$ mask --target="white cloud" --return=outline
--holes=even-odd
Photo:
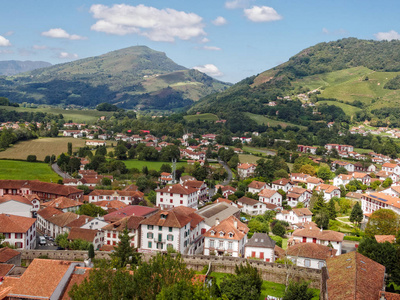
[[[249,6],[250,0],[233,0],[229,1],[226,1],[225,4],[225,8],[230,9],[245,8]]]
[[[210,41],[209,39],[204,37],[200,42],[202,43],[206,43]]]
[[[205,64],[207,65],[196,66],[192,68],[195,69],[201,72],[205,73],[210,76],[214,77],[218,77],[223,76],[223,73],[213,64]]]
[[[214,46],[206,46],[202,47],[203,49],[213,51],[218,51],[222,50],[221,48]]]
[[[227,22],[227,21],[224,17],[220,16],[219,16],[214,20],[213,19],[212,23],[217,26],[225,25]]]
[[[33,45],[32,48],[36,50],[42,50],[47,49],[47,46],[43,45]]]
[[[156,41],[173,42],[175,39],[188,40],[192,38],[207,35],[203,29],[204,25],[201,17],[194,13],[188,13],[168,8],[164,9],[159,9],[141,4],[136,6],[121,4],[110,7],[99,4],[91,5],[90,11],[95,19],[100,19],[90,28],[93,30],[117,35],[136,34],[145,36],[151,40]]]
[[[63,59],[77,59],[78,57],[78,55],[76,54],[64,52],[60,52],[58,56],[58,58]]]
[[[375,34],[374,35],[376,39],[380,41],[383,40],[389,40],[387,41],[395,40],[399,40],[400,38],[400,34],[397,32],[393,30],[392,30],[388,32],[379,32]]]
[[[58,28],[53,28],[48,31],[44,32],[41,33],[42,36],[44,36],[52,38],[62,38],[72,40],[84,40],[88,38],[86,37],[80,36],[75,34],[71,34],[67,33],[64,29]]]
[[[2,36],[0,36],[0,47],[4,47],[11,46],[11,45],[10,41]]]
[[[271,7],[263,6],[253,6],[252,8],[246,9],[244,11],[245,16],[251,21],[256,22],[267,22],[281,20],[282,16],[277,13],[276,10]]]

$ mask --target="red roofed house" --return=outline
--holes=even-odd
[[[288,205],[292,207],[296,207],[298,203],[302,203],[307,207],[309,203],[309,201],[312,195],[310,191],[306,189],[298,187],[292,187],[287,193],[287,201]]]
[[[243,179],[244,178],[251,177],[254,175],[257,164],[245,163],[241,163],[243,164],[238,164],[237,168],[238,176]]]
[[[186,180],[188,181],[184,181],[184,182],[182,185],[189,187],[194,188],[197,190],[198,198],[199,201],[203,201],[208,199],[208,189],[207,185],[204,181],[192,180]]]
[[[113,246],[117,245],[120,241],[119,235],[123,232],[125,228],[129,231],[129,235],[131,239],[130,245],[135,248],[140,248],[140,238],[141,234],[140,229],[140,222],[145,219],[145,217],[139,216],[129,216],[110,224],[104,226],[102,229],[104,232],[104,244],[107,245],[113,245]]]
[[[35,249],[36,245],[36,219],[32,218],[25,217],[6,214],[0,214],[0,233],[4,235],[5,238],[4,243],[8,243],[9,245],[14,246],[18,249]]]
[[[222,192],[222,196],[226,198],[228,198],[228,196],[234,194],[236,191],[237,190],[233,187],[228,185],[224,186],[220,185],[216,185],[215,188],[215,194],[217,193],[219,188],[221,187]]]
[[[162,210],[151,216],[145,219],[141,223],[141,245],[139,251],[144,252],[165,251],[170,248],[175,250],[180,253],[185,254],[197,254],[202,252],[204,243],[203,244],[202,232],[205,228],[204,218],[195,213],[196,209],[180,206],[167,210]]]
[[[101,248],[104,243],[104,234],[101,230],[87,229],[75,227],[72,227],[68,235],[68,240],[73,241],[78,239],[83,240],[89,242],[93,244],[95,250],[97,250]]]
[[[272,182],[272,189],[277,191],[280,189],[282,189],[285,193],[289,192],[287,191],[293,187],[293,184],[289,179],[283,178],[282,179],[276,180]]]
[[[320,269],[326,265],[326,261],[327,259],[336,255],[337,250],[330,247],[318,244],[312,243],[299,243],[291,246],[287,248],[286,254],[288,259],[292,261],[297,266],[310,268],[315,269]]]
[[[160,183],[164,184],[168,184],[172,183],[173,177],[174,176],[170,173],[166,172],[162,172],[159,179]]]
[[[317,186],[325,182],[322,179],[314,177],[308,177],[306,180],[307,185],[307,189],[310,190],[312,190]]]
[[[340,199],[340,191],[339,187],[327,184],[320,184],[314,189],[318,192],[323,192],[325,202],[326,201],[328,201],[334,197],[339,197]]]
[[[163,209],[167,209],[179,206],[184,206],[193,208],[197,209],[198,205],[198,198],[197,189],[183,185],[179,184],[171,185],[165,187],[161,189],[155,190],[156,194],[156,205]]]
[[[282,195],[275,190],[267,189],[263,189],[259,194],[259,200],[260,202],[273,204],[278,206],[282,206]]]
[[[382,166],[382,171],[391,172],[399,175],[400,173],[400,166],[398,164],[388,163],[384,163]]]
[[[59,197],[55,199],[47,202],[42,203],[41,207],[53,207],[63,212],[76,212],[83,203],[78,201],[79,200],[73,200],[69,198],[65,197]]]
[[[241,209],[242,212],[253,216],[258,215],[262,215],[267,211],[267,207],[265,203],[259,201],[251,198],[245,197],[241,197],[241,198],[237,200],[237,204],[243,207]]]
[[[233,216],[230,216],[222,221],[216,220],[216,224],[203,234],[204,238],[204,255],[210,255],[213,253],[217,256],[229,255],[235,257],[241,257],[244,253],[244,247],[247,242],[247,234],[249,230],[248,227]]]
[[[135,204],[143,200],[143,198],[144,194],[142,192],[138,191],[114,190],[93,190],[92,192],[88,194],[90,203],[95,202],[106,200],[118,200],[128,205]]]
[[[144,206],[134,205],[130,205],[116,211],[110,213],[104,216],[104,220],[111,223],[115,222],[124,218],[128,216],[139,216],[148,217],[156,213],[159,209],[157,208]]]
[[[283,210],[276,215],[276,219],[279,220],[285,221],[291,224],[295,224],[302,223],[311,222],[313,213],[307,208],[294,208],[291,210]]]
[[[260,193],[263,189],[267,188],[267,184],[265,182],[255,181],[257,180],[253,181],[248,185],[248,192],[253,193],[253,194]]]
[[[36,212],[38,211],[40,206],[40,202],[38,198],[35,198],[31,200],[24,196],[14,195],[7,195],[0,197],[0,213],[9,214],[26,217],[30,218],[36,216]]]
[[[292,245],[298,243],[315,243],[327,246],[331,246],[337,251],[336,255],[340,255],[342,252],[342,245],[344,234],[339,232],[328,230],[321,230],[317,227],[309,226],[302,229],[298,229],[294,231],[291,238],[289,239],[288,244]]]
[[[391,196],[383,193],[374,192],[374,193],[367,194],[363,194],[361,200],[361,206],[364,214],[371,214],[377,210],[382,208],[386,209],[390,209],[392,210],[398,214],[400,214],[400,198]]]

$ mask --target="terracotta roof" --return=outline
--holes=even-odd
[[[195,212],[197,212],[197,210],[196,209],[188,207],[182,206],[177,206],[179,207],[174,207],[173,210],[178,213],[189,216],[192,219],[190,225],[191,223],[191,227],[192,231],[201,221],[204,221],[204,218]]]
[[[326,246],[314,243],[300,243],[294,245],[290,247],[286,250],[287,255],[294,256],[310,258],[315,259],[326,260],[327,258],[335,256],[337,250]]]
[[[60,227],[64,227],[79,217],[80,216],[72,212],[66,212],[61,214],[53,216],[48,219],[49,222],[56,225]]]
[[[292,210],[296,215],[300,217],[301,216],[311,216],[314,214],[307,208],[293,208]]]
[[[70,231],[68,237],[69,240],[74,240],[79,239],[87,241],[92,243],[94,240],[96,236],[99,231],[97,230],[87,229],[75,227],[74,227],[70,229]]]
[[[326,193],[331,193],[336,190],[341,190],[337,187],[332,185],[326,184],[321,184],[317,186],[315,190],[318,191],[324,191]]]
[[[21,254],[20,252],[7,247],[3,247],[5,248],[0,248],[0,263],[5,263],[9,261],[11,259]]]
[[[190,180],[198,180],[194,177],[189,175],[183,175],[185,176],[181,176],[180,180],[183,182]]]
[[[378,299],[380,291],[384,288],[385,268],[384,266],[366,257],[359,253],[354,251],[331,258],[327,259],[327,266],[329,279],[327,280],[328,294],[329,300],[340,300],[369,299],[373,300]]]
[[[54,207],[59,209],[63,209],[73,207],[80,206],[84,204],[80,202],[79,201],[70,199],[71,198],[63,197],[59,197],[55,199],[48,202],[45,202],[41,204],[42,206],[47,207]]]
[[[114,222],[119,220],[125,217],[134,215],[137,216],[146,216],[154,213],[159,210],[158,209],[158,208],[149,207],[136,205],[130,205],[123,208],[108,214],[104,216],[104,220],[108,222]]]
[[[252,168],[258,166],[255,164],[247,163],[243,163],[241,164],[240,164],[236,167],[239,169],[247,169]]]
[[[276,180],[272,182],[272,184],[284,186],[289,183],[289,184],[293,184],[292,183],[290,179],[282,178],[283,179]]]
[[[3,233],[26,233],[32,226],[36,221],[36,219],[32,218],[6,214],[0,214],[0,232]]]
[[[257,180],[253,181],[248,185],[249,188],[260,189],[266,185],[266,183],[265,182],[255,181]]]
[[[103,227],[102,230],[115,231],[119,231],[121,232],[126,228],[130,230],[134,229],[138,229],[140,225],[140,222],[145,219],[144,217],[140,216],[130,216],[122,219],[111,224],[109,224]]]
[[[77,227],[81,227],[87,223],[94,219],[95,218],[85,215],[78,215],[78,217],[74,220],[73,220],[65,225],[65,226],[70,228]]]
[[[353,175],[354,178],[358,178],[360,179],[366,177],[371,177],[367,174],[358,172],[354,172]]]
[[[284,258],[285,256],[285,250],[280,247],[276,245],[275,244],[274,250],[274,254],[279,258]]]
[[[128,186],[123,190],[126,191],[138,191],[138,187],[134,184],[132,184]]]
[[[400,208],[400,198],[387,195],[383,193],[375,192],[376,193],[364,194],[363,197],[370,198],[376,201],[386,204],[390,206],[394,206],[395,207]]]
[[[339,174],[338,177],[343,180],[350,180],[352,179],[352,175],[344,174]]]
[[[254,205],[263,204],[265,204],[259,201],[251,198],[249,198],[244,196],[237,200],[238,203],[240,203],[252,206]]]
[[[362,198],[362,194],[360,193],[352,192],[350,192],[346,194],[346,197],[353,198],[361,199]]]
[[[93,190],[92,192],[87,195],[92,196],[112,196],[114,195],[118,197],[118,196],[133,197],[143,197],[144,194],[142,192],[138,191],[134,191],[116,190]]]
[[[277,191],[270,189],[266,188],[268,189],[264,189],[259,193],[259,197],[261,196],[263,197],[270,198],[277,193],[278,193]]]
[[[145,219],[140,224],[147,225],[160,226],[177,228],[181,228],[191,222],[191,218],[188,216],[180,213],[171,209],[172,210],[164,211],[165,210],[159,211],[155,214]]]
[[[34,259],[26,270],[18,280],[12,280],[11,291],[7,292],[9,298],[17,297],[21,295],[28,299],[50,299],[58,285],[70,266],[74,262],[68,261],[64,261],[44,259]]]
[[[397,164],[389,163],[384,163],[382,166],[382,167],[393,168],[397,167]]]
[[[199,189],[204,183],[203,181],[193,180],[189,180],[185,181],[184,185],[192,188]]]
[[[242,240],[249,230],[247,226],[241,222],[236,218],[233,216],[231,216],[223,220],[217,225],[215,225],[209,229],[206,233],[203,234],[204,237],[217,238],[222,238],[220,235],[220,232],[223,232],[224,234],[223,238],[228,240]],[[229,233],[233,233],[233,237],[229,237]],[[233,224],[237,221],[237,227]],[[215,233],[213,236],[211,233],[213,230]]]
[[[306,180],[307,183],[317,184],[319,183],[323,183],[323,180],[319,178],[313,177],[308,177]]]
[[[120,209],[125,207],[128,206],[128,205],[121,201],[117,200],[106,200],[102,201],[92,202],[94,205],[101,207],[109,208],[113,208]]]
[[[14,267],[14,265],[12,264],[0,264],[0,277],[6,276]]]
[[[175,185],[170,185],[160,189],[154,191],[157,192],[161,192],[177,194],[182,194],[187,195],[198,192],[197,191],[197,189],[179,184],[173,184]]]
[[[272,240],[267,233],[254,233],[252,237],[249,239],[245,245],[245,247],[250,247],[269,248],[275,248],[275,241]]]
[[[379,295],[379,299],[382,300],[400,300],[400,294],[392,293],[384,291],[380,291]]]
[[[47,220],[52,217],[56,215],[63,214],[63,212],[53,207],[46,207],[46,208],[39,210],[37,214],[39,215],[46,220]]]
[[[278,206],[274,204],[270,203],[266,203],[265,202],[267,209],[271,210],[275,210]]]
[[[29,200],[25,197],[17,195],[5,195],[1,197],[0,198],[0,204],[3,203],[10,201],[14,201],[26,204],[32,206],[32,204],[30,200]]]
[[[395,235],[375,235],[375,238],[378,243],[382,243],[386,242],[393,243],[397,240],[396,239]]]
[[[89,279],[90,270],[92,270],[91,268],[77,267],[76,267],[73,274],[71,276],[63,294],[61,298],[61,300],[69,300],[72,298],[69,296],[69,292],[75,284],[80,285],[85,279]]]
[[[343,240],[344,234],[339,232],[328,230],[324,230],[322,231],[319,229],[311,226],[303,229],[298,229],[293,232],[292,236],[303,237],[316,238],[320,240],[329,241],[335,241],[342,242]]]
[[[29,185],[30,189],[34,192],[41,192],[54,194],[64,196],[68,196],[72,194],[83,194],[83,191],[74,187],[59,184],[43,182],[42,182],[34,180],[33,181],[29,181]]]

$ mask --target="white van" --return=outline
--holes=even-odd
[[[46,240],[44,236],[39,236],[39,244],[42,245],[46,245]]]

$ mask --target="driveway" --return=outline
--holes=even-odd
[[[62,171],[57,164],[58,163],[54,163],[53,165],[52,163],[52,167],[53,171],[54,171],[60,176],[65,179],[65,178],[70,179],[73,177],[71,176],[67,173]]]

